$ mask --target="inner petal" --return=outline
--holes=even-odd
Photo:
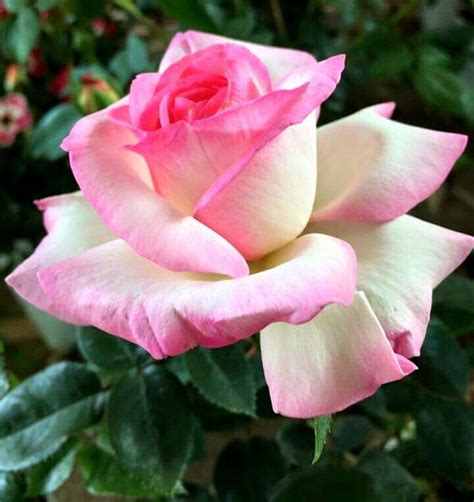
[[[153,93],[146,106],[139,110],[131,110],[130,116],[135,117],[134,122],[135,127],[150,132],[180,120],[191,121],[209,117],[224,109],[245,103],[271,91],[271,81],[267,69],[259,59],[246,49],[234,44],[218,44],[184,57],[172,65],[149,86],[149,90]],[[140,91],[140,86],[132,86],[130,104],[131,108],[141,100],[132,99],[134,93]],[[183,102],[178,97],[199,103],[195,110]]]

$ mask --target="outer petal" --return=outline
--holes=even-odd
[[[38,208],[44,212],[44,223],[48,233],[31,256],[20,265],[6,278],[6,282],[21,296],[30,303],[54,315],[55,311],[53,304],[45,295],[37,280],[37,274],[41,268],[51,265],[70,256],[116,238],[105,225],[79,192],[76,193],[47,198],[36,202]]]
[[[137,252],[167,268],[178,271],[189,270],[227,274],[234,277],[248,274],[248,267],[243,257],[226,240],[193,218],[184,216],[153,191],[147,166],[142,157],[124,148],[128,144],[135,142],[136,138],[130,130],[107,119],[108,109],[80,120],[63,143],[63,147],[70,152],[70,161],[75,177],[85,196],[107,225],[120,237],[126,240]]]
[[[358,289],[363,290],[382,325],[396,352],[406,357],[419,356],[430,314],[432,289],[464,261],[472,249],[474,241],[472,237],[430,224],[409,216],[404,216],[384,224],[345,222],[332,222],[314,224],[307,230],[327,233],[344,239],[354,247],[358,261]]]
[[[346,308],[336,305],[327,306],[321,313],[308,323],[297,326],[281,323],[273,324],[264,329],[261,334],[261,346],[265,377],[269,386],[274,412],[297,418],[308,418],[337,412],[373,394],[382,384],[402,378],[417,368],[409,360],[395,355],[379,323],[363,293],[358,293],[350,307]]]
[[[211,34],[189,30],[183,33],[177,33],[172,40],[160,64],[159,71],[162,72],[172,64],[180,59],[185,55],[190,54],[215,44],[230,43],[237,44],[245,47],[256,55],[267,67],[274,83],[276,83],[299,66],[314,63],[315,59],[311,54],[304,52],[290,49],[286,49],[245,42]]]
[[[409,126],[389,119],[394,107],[392,102],[368,108],[318,129],[318,186],[312,220],[333,220],[385,221],[402,215],[426,198],[440,186],[464,149],[467,141],[466,136]]]
[[[356,272],[354,252],[346,243],[328,236],[310,235],[301,238],[266,259],[260,266],[268,269],[243,278],[222,280],[222,277],[197,274],[171,272],[161,268],[133,252],[124,241],[114,241],[42,270],[39,275],[42,287],[57,306],[60,317],[68,322],[92,325],[141,345],[156,358],[179,354],[198,344],[208,347],[220,347],[247,337],[274,321],[304,322],[310,319],[325,305],[332,302],[350,304],[354,292]]]

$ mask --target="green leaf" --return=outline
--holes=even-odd
[[[148,47],[146,43],[139,37],[132,33],[127,39],[125,49],[116,54],[109,63],[109,67],[121,83],[123,85],[127,84],[130,79],[136,74],[146,71],[150,66],[150,61]]]
[[[55,454],[43,462],[29,469],[27,473],[28,484],[28,488],[27,492],[30,497],[34,497],[51,493],[58,489],[71,476],[73,469],[78,448],[76,441],[70,440]]]
[[[417,364],[420,370],[415,376],[429,388],[439,394],[458,396],[462,398],[466,395],[470,374],[467,354],[464,352],[456,339],[442,323],[437,318],[432,318],[428,328],[427,334],[423,345],[421,357],[417,360]]]
[[[19,474],[7,472],[0,472],[0,500],[3,502],[22,502],[25,500],[24,495],[26,486],[23,478]]]
[[[332,418],[331,414],[326,416],[321,416],[313,418],[312,424],[314,431],[314,446],[313,465],[317,462],[321,456],[329,433],[331,428]]]
[[[174,374],[180,381],[184,385],[190,382],[190,377],[188,369],[186,365],[185,358],[185,354],[182,355],[171,357],[167,359],[165,363],[168,370]]]
[[[404,439],[397,444],[393,454],[398,462],[413,475],[421,476],[429,470],[431,466],[427,464],[426,460],[420,449],[419,443],[415,436],[415,438]]]
[[[28,7],[29,1],[30,0],[4,0],[4,5],[7,11],[12,12],[18,12]]]
[[[64,362],[53,365],[29,378],[16,387],[0,401],[0,470],[10,471],[26,468],[43,460],[57,451],[66,440],[68,435],[92,425],[100,415],[103,395],[97,377],[83,365],[70,362]]]
[[[405,379],[405,380],[393,382],[386,385],[383,387],[387,410],[392,413],[413,413],[426,405],[424,399],[425,393],[423,388],[411,379]]]
[[[115,55],[110,61],[109,66],[110,71],[114,74],[123,86],[127,84],[133,75],[134,73],[130,67],[128,55],[126,51],[122,50]]]
[[[194,417],[193,424],[193,444],[190,456],[188,462],[190,464],[204,460],[207,458],[207,453],[206,448],[204,431],[200,422],[196,417]]]
[[[375,394],[366,399],[359,403],[359,405],[368,415],[373,417],[380,418],[384,417],[387,413],[386,399],[384,389],[380,388]]]
[[[205,398],[198,392],[192,392],[190,395],[190,402],[193,412],[199,419],[205,430],[210,431],[218,431],[231,430],[243,427],[243,426],[251,421],[250,415],[232,413],[220,407],[215,405]]]
[[[72,104],[61,104],[49,110],[49,111],[43,116],[36,126],[31,136],[29,144],[29,151],[32,158],[43,158],[53,161],[58,159],[65,155],[64,151],[60,149],[60,144],[70,131],[75,122],[81,118],[79,111]]]
[[[131,70],[135,73],[143,72],[150,64],[148,47],[145,41],[136,35],[134,34],[130,34],[127,39],[126,46],[126,50]]]
[[[198,30],[206,31],[215,33],[219,31],[214,21],[208,13],[200,0],[195,0],[191,2],[188,0],[155,0],[157,5],[163,12],[167,16],[178,20],[182,28],[191,28]]]
[[[277,440],[285,457],[293,464],[302,465],[309,465],[312,463],[314,456],[314,432],[305,421],[292,421],[284,424],[279,430],[277,434]]]
[[[413,62],[413,57],[409,47],[407,47],[406,43],[400,41],[383,51],[378,53],[376,58],[371,61],[369,68],[371,73],[374,77],[388,79],[396,77],[405,72],[409,69]]]
[[[205,349],[199,347],[185,354],[186,363],[191,377],[191,381],[202,394],[211,402],[223,408],[233,412],[254,415],[256,406],[256,388],[251,366],[242,349],[238,344],[220,349]]]
[[[454,114],[460,115],[461,100],[460,102],[461,86],[459,76],[443,68],[420,66],[414,74],[414,85],[421,97],[430,105],[437,105],[443,111]]]
[[[93,19],[93,18],[103,16],[105,8],[106,0],[72,0],[71,4],[74,11],[78,16],[86,20]]]
[[[270,500],[274,502],[319,501],[344,502],[378,502],[379,498],[377,497],[372,479],[366,474],[355,470],[347,470],[341,467],[329,465],[314,465],[296,471],[285,478],[276,488]]]
[[[28,8],[22,8],[18,13],[10,30],[9,37],[9,46],[16,60],[21,63],[26,61],[32,49],[37,45],[40,33],[40,25],[38,17],[32,9]]]
[[[108,371],[118,371],[132,368],[137,365],[138,357],[138,347],[132,344],[115,336],[105,333],[98,329],[93,327],[79,327],[77,330],[77,341],[79,349],[84,358],[95,367]]]
[[[435,289],[433,297],[433,312],[450,330],[455,335],[461,335],[469,333],[474,329],[474,281],[459,275],[452,275],[445,280]]]
[[[375,490],[383,502],[416,502],[419,498],[421,494],[415,481],[411,475],[392,457],[386,453],[378,450],[372,450],[362,455],[357,465],[357,469],[367,474],[373,479],[375,486]]]
[[[137,472],[137,475],[150,476],[150,481],[162,494],[171,494],[183,472],[191,452],[193,441],[193,419],[189,409],[184,389],[176,378],[161,366],[150,366],[141,371],[133,371],[112,389],[108,404],[107,417],[110,440],[118,458],[129,468]]]
[[[260,502],[268,499],[274,486],[287,472],[287,464],[276,442],[268,439],[255,437],[248,440],[237,440],[232,442],[224,448],[220,454],[215,467],[214,476],[214,484],[221,501],[235,501]]]
[[[414,84],[416,89],[422,98],[429,104],[450,115],[462,116],[471,122],[474,112],[474,91],[468,79],[465,79],[462,75],[451,70],[449,66],[450,60],[449,56],[444,52],[426,45],[422,45],[419,51],[419,57],[420,61],[414,73]]]
[[[2,341],[0,339],[0,398],[9,390],[10,384],[4,358],[4,346]]]
[[[132,473],[129,469],[120,464],[114,456],[94,446],[87,446],[82,449],[79,456],[82,477],[88,492],[94,495],[118,495],[128,497],[143,497],[158,498],[161,494],[149,481],[148,476],[141,476],[136,473]]]
[[[335,445],[342,449],[347,450],[356,449],[363,446],[367,441],[373,429],[372,425],[369,419],[363,415],[351,414],[345,414],[337,417],[332,428],[332,435]]]
[[[37,0],[36,3],[36,8],[41,12],[45,11],[54,7],[61,4],[63,0]]]
[[[417,429],[417,435],[420,448],[428,461],[446,478],[459,487],[465,487],[474,468],[474,408],[462,402],[427,397],[425,406],[420,409],[416,415]]]
[[[203,486],[199,485],[195,483],[186,483],[185,486],[186,493],[175,497],[169,502],[216,502],[216,498],[210,494],[207,488]]]
[[[255,383],[256,389],[260,390],[266,387],[266,382],[263,368],[262,359],[260,353],[258,353],[250,358],[249,357],[249,362],[251,367]]]

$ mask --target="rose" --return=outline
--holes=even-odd
[[[317,63],[308,53],[235,42],[207,34],[188,32],[174,37],[157,72],[138,76],[132,84],[130,95],[110,108],[81,119],[63,144],[82,192],[38,201],[49,233],[33,254],[7,280],[29,302],[71,323],[93,325],[145,347],[156,359],[179,354],[197,345],[213,348],[228,345],[261,330],[261,346],[264,368],[275,411],[289,416],[308,417],[335,412],[374,393],[381,384],[402,378],[417,367],[408,359],[419,354],[428,322],[432,288],[462,262],[472,248],[473,238],[402,215],[438,188],[465,146],[465,136],[411,127],[390,120],[393,104],[377,105],[318,129],[317,192],[316,187],[316,118],[319,105],[332,93],[342,70],[342,56]]]
[[[12,93],[0,99],[0,147],[6,147],[12,145],[19,133],[29,128],[33,122],[33,118],[28,106],[28,103],[24,95],[17,93]]]

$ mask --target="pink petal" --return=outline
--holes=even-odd
[[[402,215],[433,193],[443,182],[465,147],[467,139],[464,135],[442,132],[405,125],[389,119],[394,106],[392,102],[368,108],[318,129],[318,186],[312,220],[346,220],[385,221]]]
[[[410,361],[396,356],[369,304],[363,293],[358,293],[350,307],[345,308],[338,305],[332,305],[327,307],[311,321],[297,326],[281,323],[270,325],[261,332],[261,346],[265,377],[269,387],[274,411],[290,417],[307,418],[335,413],[375,393],[382,384],[402,378],[417,368]]]
[[[302,323],[310,319],[326,305],[334,302],[348,305],[352,300],[357,273],[354,253],[351,247],[343,241],[315,234],[301,237],[285,247],[269,255],[254,265],[255,273],[247,277],[231,281],[219,281],[201,290],[191,289],[181,296],[176,306],[177,312],[202,335],[200,343],[208,347],[221,347],[251,335],[273,322],[284,321],[294,323]]]
[[[419,356],[430,314],[432,291],[440,282],[462,263],[472,250],[474,239],[467,235],[459,233],[407,216],[403,216],[387,223],[332,222],[312,224],[307,231],[321,232],[341,238],[350,243],[356,251],[358,262],[358,289],[364,291],[374,311],[381,323],[396,352],[406,357]]]
[[[167,49],[164,55],[160,65],[159,71],[162,72],[185,55],[190,54],[215,44],[232,43],[245,47],[258,57],[264,64],[267,68],[271,76],[273,83],[276,83],[299,66],[314,62],[314,57],[308,53],[291,49],[280,48],[245,42],[211,34],[189,30],[183,33],[177,33],[172,40]]]
[[[80,119],[63,143],[63,148],[70,152],[70,162],[76,179],[86,198],[97,211],[105,223],[120,237],[124,239],[141,255],[171,270],[210,272],[240,276],[248,274],[248,267],[243,257],[223,238],[193,218],[184,216],[170,205],[152,189],[148,168],[142,157],[124,148],[137,140],[131,131],[108,120],[108,109]]]
[[[75,254],[109,241],[116,238],[104,224],[79,192],[76,193],[63,195],[40,200],[36,203],[39,209],[44,211],[44,224],[48,233],[31,256],[21,264],[6,278],[6,282],[22,297],[30,303],[54,315],[55,309],[52,303],[45,295],[37,280],[37,274],[41,268],[48,266]]]
[[[132,124],[137,128],[148,129],[152,129],[156,127],[157,116],[149,116],[144,113],[153,97],[160,80],[161,75],[158,73],[144,73],[139,75],[131,82],[130,90],[129,113]]]
[[[223,188],[247,168],[247,164],[261,148],[288,127],[301,122],[333,92],[343,68],[344,57],[331,58],[329,66],[326,62],[319,63],[314,71],[312,80],[294,89],[284,89],[272,92],[250,103],[227,110],[212,117],[191,123],[179,122],[151,133],[131,148],[142,155],[147,161],[157,190],[177,208],[189,215],[194,210],[195,214],[200,220],[201,212]],[[320,64],[331,76],[318,70]],[[333,79],[337,66],[339,77]],[[311,192],[315,189],[313,183],[309,188]],[[291,166],[287,166],[287,171],[291,172]],[[314,172],[314,160],[312,166]]]
[[[254,99],[271,91],[271,80],[266,68],[259,59],[248,50],[239,45],[226,43],[215,45],[183,57],[171,65],[161,74],[151,74],[139,75],[133,83],[130,92],[130,102],[132,122],[138,128],[149,131],[168,125],[169,121],[164,121],[160,119],[165,113],[162,107],[165,96],[172,96],[165,108],[172,117],[174,97],[182,92],[200,87],[210,89],[214,87],[228,87],[229,93],[226,102],[226,107],[234,106]]]
[[[57,307],[59,316],[68,322],[97,326],[101,329],[139,344],[157,358],[179,354],[199,344],[208,347],[220,347],[247,337],[274,321],[304,322],[310,319],[325,305],[334,301],[348,305],[353,297],[356,276],[354,252],[346,243],[326,236],[312,235],[300,238],[292,244],[268,257],[259,265],[263,271],[238,279],[224,279],[218,276],[173,272],[163,269],[133,252],[124,241],[113,241],[42,270],[39,275],[42,287]]]

